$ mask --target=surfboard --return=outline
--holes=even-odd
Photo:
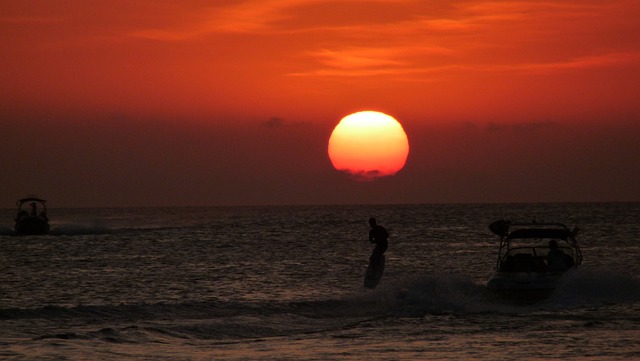
[[[369,264],[366,271],[364,281],[364,287],[373,289],[377,286],[381,279],[383,274],[385,263],[385,257],[383,254],[379,259],[375,260],[372,259]]]

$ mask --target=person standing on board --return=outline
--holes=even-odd
[[[386,229],[380,225],[377,224],[376,219],[372,217],[368,220],[371,227],[369,234],[369,241],[372,243],[376,244],[376,245],[370,257],[370,263],[374,265],[379,264],[385,251],[387,250],[388,246],[388,239],[389,235]]]

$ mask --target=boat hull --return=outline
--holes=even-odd
[[[40,217],[35,217],[31,216],[29,217],[25,217],[21,219],[16,221],[15,226],[15,233],[19,235],[35,235],[48,234],[50,227],[47,221]]]
[[[526,290],[552,290],[556,288],[559,281],[563,277],[563,272],[502,272],[498,271],[490,278],[487,284],[487,288],[494,290],[507,290],[511,291]]]
[[[535,302],[548,297],[555,291],[564,272],[503,272],[497,271],[492,275],[487,284],[487,288],[491,291],[507,299],[525,302]]]

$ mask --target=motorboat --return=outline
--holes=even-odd
[[[18,209],[15,219],[15,233],[19,235],[32,235],[47,234],[49,231],[49,220],[47,216],[46,200],[40,198],[35,196],[31,196],[18,200],[16,203]]]
[[[561,223],[542,223],[534,221],[529,223],[515,223],[505,220],[499,220],[490,224],[489,229],[500,238],[500,244],[495,271],[488,281],[487,286],[489,290],[524,298],[550,295],[556,288],[560,280],[566,272],[579,266],[582,262],[582,254],[576,238],[579,230],[575,228],[571,230]]]

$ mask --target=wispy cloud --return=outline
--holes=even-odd
[[[370,182],[380,178],[394,175],[395,173],[390,174],[379,170],[364,171],[358,170],[346,169],[342,169],[339,171],[345,172],[349,177],[355,181],[360,182]]]
[[[286,121],[282,118],[278,117],[272,117],[262,123],[264,126],[270,129],[276,129],[281,128],[285,125]]]
[[[535,122],[516,123],[512,124],[492,122],[486,125],[486,130],[492,132],[514,131],[519,132],[527,132],[536,131],[553,127],[557,125],[557,123],[553,121],[539,121]]]
[[[326,47],[304,54],[318,65],[315,69],[289,74],[297,76],[346,76],[414,75],[414,81],[423,81],[419,74],[444,74],[448,72],[524,73],[535,74],[609,67],[638,61],[639,47],[599,48],[585,45],[580,40],[593,32],[587,24],[597,22],[602,13],[618,13],[630,5],[625,0],[608,3],[584,4],[528,1],[510,2],[483,1],[477,2],[458,2],[447,11],[436,14],[423,11],[395,22],[366,27],[361,25],[354,26],[349,30],[360,35],[352,43],[374,42],[390,44],[373,47],[349,46]]]
[[[422,66],[408,62],[394,61],[390,59],[371,57],[361,61],[354,61],[352,57],[338,52],[327,51],[315,54],[326,67],[307,72],[292,73],[291,76],[318,76],[355,77],[383,75],[412,75],[417,76],[423,74],[444,74],[453,72],[458,73],[501,73],[538,74],[547,74],[560,72],[586,70],[632,64],[640,62],[640,52],[617,53],[606,53],[573,58],[549,62],[525,63],[488,64],[464,63],[454,63]],[[412,81],[421,81],[421,78],[413,78]],[[332,55],[325,61],[321,58]],[[407,81],[407,77],[398,80]],[[378,50],[383,54],[382,48]],[[392,53],[392,49],[387,49]]]
[[[618,52],[589,55],[567,59],[560,61],[551,62],[529,63],[507,65],[491,67],[496,71],[511,71],[527,73],[549,73],[570,70],[583,70],[615,66],[625,64],[635,63],[640,61],[640,51],[622,53]]]
[[[328,1],[324,0],[247,0],[203,5],[184,3],[174,17],[167,17],[150,25],[126,24],[127,37],[168,42],[183,42],[214,39],[233,43],[238,38],[273,42],[271,58],[274,64],[286,57],[300,61],[283,73],[297,77],[338,77],[397,76],[395,80],[420,82],[439,74],[458,72],[498,72],[532,74],[560,72],[617,66],[638,61],[640,49],[635,42],[609,44],[602,40],[599,47],[588,44],[590,39],[600,36],[590,25],[616,21],[629,10],[640,13],[640,4],[631,0],[614,0],[605,2],[563,1],[479,1],[363,0]],[[53,21],[52,18],[0,18],[1,22],[22,22]],[[631,33],[639,27],[625,23],[620,29]],[[242,42],[228,48],[242,56]]]
[[[415,58],[419,56],[445,56],[451,54],[453,50],[443,47],[403,46],[392,46],[386,47],[380,46],[378,47],[351,47],[336,49],[323,49],[308,52],[306,55],[314,58],[318,63],[322,64],[323,68],[308,72],[292,73],[293,76],[325,76],[329,75],[336,76],[365,76],[391,74],[408,74],[422,71],[413,64]]]
[[[226,6],[217,6],[213,5],[209,7],[197,8],[198,13],[192,13],[188,22],[181,25],[174,25],[163,28],[150,28],[133,31],[129,35],[135,37],[156,40],[170,41],[187,40],[212,33],[259,33],[267,30],[270,23],[283,18],[282,11],[297,1],[246,1]]]
[[[189,39],[203,33],[194,29],[169,30],[153,29],[145,29],[143,30],[137,30],[130,33],[129,32],[129,36],[150,40],[167,41],[179,41]]]
[[[399,53],[393,48],[346,48],[348,49],[334,50],[324,49],[310,53],[310,55],[315,57],[324,64],[332,68],[345,69],[367,69],[381,67],[393,67],[405,65],[407,63],[399,59]]]
[[[268,119],[261,122],[259,124],[261,128],[266,128],[270,130],[295,129],[308,128],[311,124],[304,121],[290,120],[282,118],[283,117],[273,116]]]
[[[58,23],[64,21],[64,18],[54,17],[30,16],[13,16],[11,17],[0,17],[0,23],[13,24],[33,24],[54,23]]]
[[[174,41],[179,40],[184,40],[209,34],[226,34],[230,33],[263,35],[269,32],[278,30],[277,23],[290,17],[289,10],[298,6],[310,4],[321,0],[263,0],[259,1],[252,1],[234,2],[229,5],[217,6],[213,5],[209,7],[198,9],[199,14],[194,14],[189,24],[160,29],[156,28],[138,30],[130,33],[131,36],[158,40]]]

